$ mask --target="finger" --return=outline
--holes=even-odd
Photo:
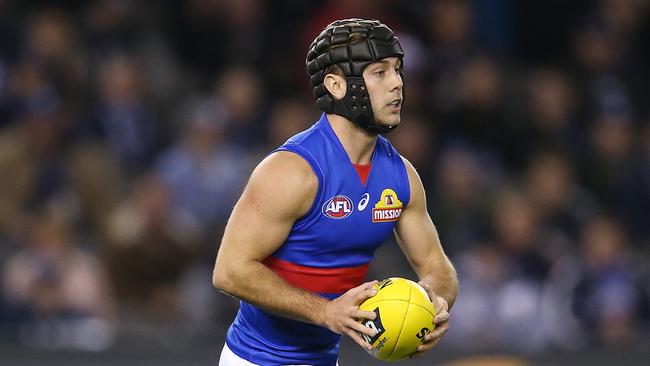
[[[438,335],[433,338],[428,338],[428,340],[425,340],[423,344],[417,347],[417,351],[420,352],[426,352],[435,347],[442,339],[442,337],[446,331],[441,333],[435,333]]]
[[[359,287],[366,288],[371,288],[379,282],[378,280],[374,280],[366,282],[359,286]]]
[[[376,314],[374,312],[370,311],[361,310],[357,309],[352,316],[356,319],[361,320],[366,319],[373,320],[376,318]]]
[[[377,294],[377,290],[373,287],[371,287],[371,288],[363,290],[363,291],[355,295],[355,300],[357,304],[358,304],[367,299],[376,295]]]
[[[447,312],[449,310],[448,303],[443,297],[439,296],[437,296],[436,299],[437,303],[436,308],[438,311],[443,311]]]
[[[353,295],[355,295],[364,291],[369,290],[374,288],[374,285],[378,283],[378,281],[377,280],[373,280],[362,284],[348,291],[348,294]]]
[[[370,337],[372,337],[376,336],[377,332],[377,330],[371,328],[366,326],[359,322],[353,321],[349,321],[351,322],[347,324],[347,327],[352,329],[358,332],[365,334]]]
[[[449,313],[446,311],[442,311],[437,313],[434,319],[434,324],[439,325],[448,321],[449,319]]]
[[[433,348],[442,340],[442,336],[439,337],[430,342],[422,344],[421,347],[422,347],[422,351],[426,351],[425,352]]]
[[[438,326],[430,333],[425,336],[423,340],[423,343],[428,344],[440,339],[447,332],[449,327],[449,323],[444,323],[439,326]]]
[[[421,345],[417,347],[415,357],[418,357],[427,352],[431,350],[437,343],[438,342],[431,342],[433,343],[429,343]]]
[[[372,347],[360,334],[353,330],[349,329],[345,333],[352,339],[361,347],[367,350],[371,350],[373,348]]]

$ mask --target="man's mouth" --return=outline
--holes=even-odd
[[[390,108],[394,108],[397,109],[401,108],[401,106],[402,100],[400,99],[396,99],[387,104]]]

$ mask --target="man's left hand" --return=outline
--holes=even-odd
[[[449,328],[449,323],[448,302],[443,298],[436,295],[436,294],[428,283],[420,281],[419,284],[426,290],[430,297],[436,310],[436,315],[433,321],[435,327],[434,331],[426,335],[423,340],[423,344],[418,347],[416,353],[410,357],[418,357],[427,352],[437,345]]]

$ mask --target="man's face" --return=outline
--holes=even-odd
[[[398,126],[401,120],[400,114],[401,110],[402,102],[403,81],[399,72],[402,66],[402,62],[400,58],[394,57],[389,57],[371,64],[364,70],[363,75],[368,91],[372,106],[376,124],[386,126]]]

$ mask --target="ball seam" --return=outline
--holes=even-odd
[[[410,302],[411,305],[414,305],[419,307],[423,309],[433,316],[435,319],[435,314],[433,313],[428,309],[426,307],[419,304]],[[434,308],[435,310],[435,307]]]
[[[387,359],[391,359],[395,353],[396,350],[400,339],[404,330],[404,323],[406,322],[407,316],[411,303],[410,301],[411,299],[413,288],[412,286],[409,286],[409,290],[408,301],[407,299],[406,302],[410,305],[408,305],[401,323],[400,330],[397,337],[397,340],[390,355],[389,355]],[[405,300],[399,300],[401,301],[405,301]]]

